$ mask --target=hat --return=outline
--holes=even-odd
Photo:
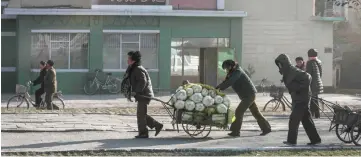
[[[317,50],[313,49],[310,49],[308,52],[308,57],[317,57],[318,53]]]
[[[53,66],[54,64],[55,63],[51,60],[48,60],[47,63],[48,65]]]

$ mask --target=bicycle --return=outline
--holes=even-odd
[[[258,88],[259,92],[263,93],[264,96],[267,95],[266,91],[267,87],[269,87],[270,82],[266,79],[268,78],[263,78],[260,82],[258,86]]]
[[[9,110],[9,107],[13,106],[17,106],[15,107],[18,108],[25,102],[27,106],[26,107],[28,110],[30,106],[31,103],[34,107],[35,103],[35,102],[31,97],[28,92],[32,83],[30,81],[28,82],[27,82],[26,86],[17,84],[16,87],[16,95],[15,95],[10,98],[9,99],[7,103],[7,110]],[[53,97],[52,106],[52,111],[54,105],[58,106],[60,109],[61,105],[64,110],[65,106],[63,96],[61,91],[57,91],[59,92],[54,93]],[[46,107],[46,103],[44,97],[41,102],[39,107],[41,108],[45,108]],[[59,106],[58,104],[59,102]]]
[[[101,82],[99,78],[99,73],[102,72],[100,69],[96,69],[95,72],[95,76],[90,76],[91,79],[88,79],[85,84],[83,90],[84,88],[84,93],[88,95],[93,95],[97,93],[99,89],[108,90],[109,93],[116,94],[120,92],[121,90],[121,81],[119,78],[113,77],[112,78],[112,73],[106,73],[106,78],[105,82]]]
[[[270,95],[272,98],[272,99],[268,101],[265,105],[263,109],[263,111],[267,111],[267,109],[269,109],[273,112],[277,111],[278,110],[280,106],[282,106],[282,110],[285,111],[286,111],[286,107],[290,109],[293,107],[291,107],[291,103],[284,95],[284,91],[285,91],[284,87],[276,87],[274,84],[270,89]]]

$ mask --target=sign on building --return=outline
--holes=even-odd
[[[166,5],[166,0],[97,0],[97,4],[100,5]]]

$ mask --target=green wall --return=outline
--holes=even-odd
[[[150,72],[154,89],[157,88],[164,90],[169,90],[170,86],[170,48],[172,38],[187,37],[193,37],[230,38],[231,46],[236,48],[237,58],[241,59],[241,39],[242,33],[238,31],[242,24],[241,18],[237,18],[185,17],[141,17],[133,16],[129,17],[115,16],[18,16],[17,24],[18,34],[17,38],[19,43],[18,51],[19,57],[17,61],[17,65],[18,69],[17,74],[17,82],[24,83],[30,79],[35,79],[39,73],[30,72],[30,65],[31,33],[31,29],[88,29],[92,32],[90,33],[89,56],[89,66],[90,72],[98,68],[102,68],[103,64],[102,45],[103,47],[103,29],[128,30],[160,30],[159,56],[158,60],[159,64],[159,72]],[[66,93],[82,93],[83,83],[86,78],[86,72],[57,72],[59,89]],[[123,72],[113,73],[118,76],[122,76]]]
[[[3,36],[4,34],[1,37],[1,67],[16,67],[17,65],[17,37],[15,36]],[[1,92],[4,93],[11,93],[15,92],[15,86],[17,81],[16,78],[16,72],[3,72],[2,70],[1,75]],[[9,19],[5,20],[2,20],[2,25],[1,32],[11,32],[16,33],[16,20],[14,19]]]

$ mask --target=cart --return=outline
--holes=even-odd
[[[225,122],[223,124],[215,123],[212,120],[212,116],[202,112],[194,112],[193,117],[197,116],[198,117],[193,119],[197,119],[199,120],[186,121],[188,120],[183,120],[183,116],[189,112],[184,110],[180,110],[175,108],[171,105],[172,98],[175,97],[175,94],[171,96],[171,97],[168,101],[164,101],[154,97],[140,96],[141,97],[150,99],[161,103],[169,116],[173,119],[171,123],[173,127],[173,129],[177,131],[179,134],[179,125],[181,125],[183,130],[191,137],[194,138],[207,138],[214,127],[219,128],[223,130],[229,130],[228,123],[228,118],[229,112],[233,112],[229,109],[226,114],[224,114],[225,118]]]
[[[332,118],[324,112],[325,111],[320,109],[320,111],[330,120],[330,124],[329,131],[331,131],[335,128],[336,135],[342,142],[347,143],[353,143],[358,146],[361,146],[361,110],[357,111],[353,111],[348,107],[347,106],[343,107],[341,105],[327,101],[321,98],[314,97],[310,96],[313,101],[319,101],[322,105],[327,107],[331,112],[332,114]]]

